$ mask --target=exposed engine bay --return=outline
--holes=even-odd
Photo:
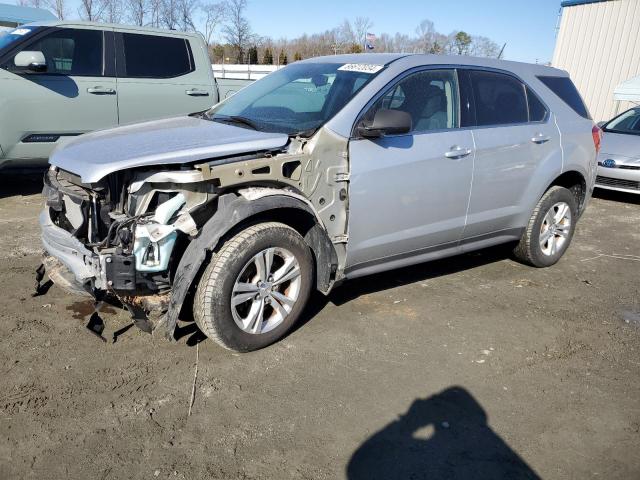
[[[346,140],[323,128],[312,139],[294,138],[282,150],[254,152],[190,164],[135,168],[113,172],[95,183],[83,183],[81,177],[54,166],[45,175],[44,195],[46,204],[41,220],[47,272],[54,282],[76,293],[82,290],[99,301],[114,297],[130,310],[134,319],[147,317],[139,326],[149,332],[164,320],[171,336],[184,299],[203,262],[203,250],[211,254],[222,236],[235,225],[255,215],[292,215],[293,209],[299,209],[310,246],[316,257],[319,289],[327,294],[344,269],[347,235],[348,161]],[[152,317],[152,324],[144,323]]]

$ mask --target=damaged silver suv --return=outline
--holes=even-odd
[[[555,264],[568,248],[578,220],[593,190],[600,135],[566,72],[542,66],[466,57],[367,54],[317,58],[292,64],[251,85],[205,112],[96,132],[76,138],[52,154],[44,190],[46,206],[40,217],[46,269],[51,280],[63,288],[93,296],[97,302],[117,300],[129,309],[136,324],[148,332],[162,325],[171,339],[183,307],[191,302],[195,320],[204,334],[231,350],[248,351],[269,345],[285,335],[302,312],[313,288],[326,294],[342,280],[514,241],[516,258],[539,268]],[[104,326],[92,325],[99,334]]]

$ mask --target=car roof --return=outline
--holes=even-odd
[[[359,63],[385,66],[400,60],[403,65],[407,68],[426,65],[453,65],[487,67],[509,71],[519,74],[548,75],[557,76],[569,76],[566,72],[549,66],[482,57],[477,57],[461,55],[408,54],[396,53],[360,53],[358,54],[342,54],[310,58],[302,61],[304,63]]]
[[[141,33],[147,33],[151,32],[166,35],[185,36],[192,37],[196,36],[200,37],[201,34],[194,32],[187,32],[181,31],[147,27],[124,24],[114,24],[76,20],[55,20],[51,21],[40,21],[27,24],[27,26],[56,27],[71,27],[76,26],[89,27],[93,27],[97,29],[104,28],[113,28],[118,30],[137,31]]]

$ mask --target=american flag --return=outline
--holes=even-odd
[[[365,43],[366,49],[371,50],[375,48],[376,35],[372,33],[367,32],[366,35],[366,41]]]

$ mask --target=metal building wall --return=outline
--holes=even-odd
[[[629,102],[614,102],[613,91],[618,84],[632,77],[640,75],[640,0],[609,0],[599,2],[563,7],[562,14],[552,65],[568,71],[596,121],[607,120],[631,106]]]

